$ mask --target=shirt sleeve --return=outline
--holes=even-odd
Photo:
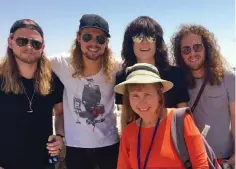
[[[62,102],[63,100],[63,96],[64,86],[58,77],[54,74],[53,75],[53,87],[54,85],[53,95],[55,102],[53,103],[57,104]]]
[[[182,70],[178,68],[178,70],[176,70],[177,77],[176,75],[177,80],[176,84],[173,85],[177,85],[176,92],[176,104],[178,104],[184,102],[188,102],[190,99],[189,95],[188,90],[187,84],[185,80],[184,74]]]
[[[119,153],[118,160],[117,169],[131,169],[131,166],[129,160],[129,146],[128,141],[125,130],[124,131],[121,136],[120,142]]]
[[[231,71],[228,71],[225,73],[224,80],[226,88],[229,101],[234,102],[235,102],[235,72]]]
[[[184,125],[184,135],[186,143],[187,148],[189,153],[190,159],[192,166],[192,168],[197,169],[207,169],[209,168],[208,164],[207,153],[206,153],[203,141],[202,136],[195,124],[192,118],[188,113],[186,116],[185,114]]]
[[[70,55],[66,53],[62,53],[64,54],[49,56],[47,57],[49,61],[51,68],[56,75],[60,78],[60,76],[64,75],[63,74],[64,69],[68,67],[68,62]]]

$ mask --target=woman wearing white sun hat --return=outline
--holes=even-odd
[[[172,82],[161,79],[158,71],[156,67],[150,64],[144,63],[139,63],[126,69],[127,77],[125,81],[115,86],[114,91],[123,95],[123,105],[128,110],[123,118],[132,119],[137,119],[125,127],[121,135],[120,149],[117,169],[129,169],[133,168],[137,169],[160,168],[184,168],[184,166],[177,154],[171,141],[170,126],[173,113],[175,109],[169,109],[164,107],[164,98],[163,93],[171,89],[174,86]],[[207,155],[205,151],[201,135],[194,123],[190,115],[186,115],[184,118],[184,135],[190,158],[191,163],[193,168],[208,168]]]

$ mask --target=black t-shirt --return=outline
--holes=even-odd
[[[185,82],[184,76],[183,72],[179,68],[172,66],[170,68],[165,71],[161,74],[161,78],[165,80],[171,81],[174,85],[172,89],[168,91],[164,94],[165,100],[165,106],[168,108],[176,107],[178,103],[187,102],[190,100],[187,87],[187,85]],[[121,71],[116,74],[116,84],[118,84],[126,80],[126,73],[123,71]],[[116,99],[115,103],[118,104],[122,104],[122,95],[116,93]]]
[[[29,102],[26,95],[24,93],[22,94],[16,95],[12,93],[7,94],[0,90],[0,158],[0,166],[7,169],[41,169],[48,164],[48,153],[46,147],[46,145],[48,138],[53,132],[52,119],[53,108],[55,104],[62,102],[63,86],[59,79],[53,74],[51,91],[52,91],[49,95],[45,96],[40,95],[36,92],[32,102],[32,106],[33,112],[29,113],[26,111],[30,110],[29,106]],[[21,77],[22,82],[26,89],[27,94],[30,100],[34,90],[34,80]],[[1,80],[0,84],[2,84]]]

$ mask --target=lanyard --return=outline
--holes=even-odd
[[[151,150],[152,145],[157,131],[159,124],[161,119],[159,117],[156,123],[156,124],[152,137],[151,143],[148,150],[145,160],[143,169],[146,169],[147,164]],[[137,153],[138,167],[138,169],[141,169],[140,157],[141,141],[141,137],[140,139],[141,133],[141,131],[142,119],[141,119],[139,128],[138,137]]]

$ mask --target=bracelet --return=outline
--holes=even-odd
[[[56,134],[56,136],[60,136],[63,140],[64,136],[60,134]]]

